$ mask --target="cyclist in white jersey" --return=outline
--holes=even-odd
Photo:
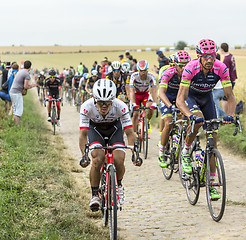
[[[110,79],[100,79],[93,85],[93,97],[82,104],[80,114],[80,131],[79,144],[83,156],[85,144],[88,142],[91,147],[98,146],[106,146],[106,144],[113,146],[123,146],[125,145],[123,137],[125,131],[129,145],[134,145],[136,138],[133,130],[128,108],[126,104],[120,100],[115,98],[116,94],[116,86]],[[101,149],[95,149],[91,151],[92,160],[92,164],[90,172],[90,181],[92,192],[92,198],[89,204],[92,211],[97,211],[101,205],[101,200],[99,197],[98,192],[100,180],[100,170],[105,160],[105,152]],[[125,156],[125,149],[120,148],[113,151],[114,161],[116,168],[120,204],[123,204],[125,199],[123,186],[121,185],[125,170],[124,162]],[[85,160],[85,155],[80,162],[81,167],[85,167],[90,163]],[[131,159],[136,166],[140,166],[142,162],[141,158],[135,161],[134,157]]]
[[[149,65],[147,61],[145,60],[140,60],[137,64],[137,66],[138,72],[136,72],[131,75],[130,84],[130,97],[131,105],[132,109],[138,109],[142,103],[144,106],[152,108],[147,110],[147,118],[149,126],[149,131],[151,130],[150,121],[152,117],[154,109],[158,108],[157,107],[157,99],[156,82],[155,77],[152,73],[148,72]],[[137,132],[138,111],[134,111],[132,120],[133,122],[133,126],[134,132]],[[150,87],[153,97],[153,99],[149,91]]]

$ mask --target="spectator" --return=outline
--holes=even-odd
[[[131,56],[129,52],[126,52],[125,55],[127,59],[127,61],[130,65],[130,70],[132,70],[132,65],[133,67],[131,60],[133,59],[132,54]]]
[[[37,83],[29,84],[29,80],[31,79],[29,72],[31,69],[31,62],[27,60],[27,61],[24,62],[24,69],[20,70],[16,75],[10,91],[9,93],[13,105],[13,118],[16,125],[19,126],[20,120],[21,115],[22,117],[23,111],[23,98],[22,94],[24,89],[30,89],[37,86]]]
[[[123,55],[121,55],[123,54],[119,55],[119,59],[121,60],[119,60],[121,64],[124,62],[126,62],[126,60],[125,60]]]
[[[83,66],[83,74],[86,73],[88,73],[89,72],[87,67],[84,65]]]
[[[131,64],[132,62],[132,70],[133,72],[137,72],[138,71],[137,68],[137,59],[132,59]]]
[[[236,68],[235,60],[234,56],[230,53],[229,52],[229,47],[227,43],[222,43],[221,46],[221,54],[225,56],[224,57],[223,63],[227,66],[229,73],[230,78],[232,85],[232,89],[234,88],[236,79],[237,79],[237,75]],[[222,107],[225,113],[229,112],[228,111],[228,108],[227,99],[228,98],[224,97],[222,103]]]
[[[5,100],[5,111],[8,112],[8,105],[9,103],[10,110],[9,115],[11,115],[12,111],[11,103],[11,99],[9,93],[14,79],[16,74],[18,71],[19,67],[17,63],[13,64],[12,65],[12,70],[11,74],[8,79],[8,82],[5,83],[7,83],[6,88],[1,90],[0,93],[0,97],[4,102]]]
[[[92,73],[92,70],[96,70],[98,73],[98,75],[99,79],[100,79],[102,75],[101,72],[101,66],[97,63],[99,62],[95,61],[92,66],[93,68],[91,70]]]
[[[105,57],[101,63],[102,65],[101,75],[102,73],[101,77],[104,78],[105,78],[108,71],[108,59]]]
[[[158,75],[159,73],[160,68],[166,65],[169,65],[169,61],[167,57],[161,52],[163,51],[158,51],[156,52],[157,56],[157,60],[159,63],[159,67],[158,69],[156,65],[155,64],[152,70],[156,72]]]
[[[77,67],[77,71],[81,73],[82,75],[83,73],[83,66],[81,61],[80,63]]]
[[[213,98],[215,105],[216,109],[217,117],[218,118],[222,117],[226,115],[224,111],[220,108],[219,104],[222,99],[223,99],[224,95],[224,91],[222,86],[221,81],[218,81],[212,92],[213,96]],[[220,54],[218,53],[217,52],[216,59],[220,60]]]

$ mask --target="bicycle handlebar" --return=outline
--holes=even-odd
[[[235,126],[235,130],[233,134],[233,136],[236,136],[238,132],[239,129],[239,132],[242,132],[241,125],[239,120],[239,116],[236,116],[236,120],[235,118],[232,122]],[[216,124],[224,125],[223,120],[216,119],[213,119],[209,120],[205,120],[204,123],[209,125]],[[192,120],[191,125],[191,133],[190,131],[189,136],[194,133],[194,129],[196,118],[195,116]]]
[[[134,111],[138,111],[138,112],[142,110],[151,109],[153,108],[143,106],[136,109],[133,109],[129,112],[131,112],[130,116],[131,114],[131,117],[133,117],[133,113]],[[154,109],[152,110],[156,110],[156,119],[158,117],[159,113],[159,107],[158,106]]]

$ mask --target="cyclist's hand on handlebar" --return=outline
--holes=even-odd
[[[225,124],[229,124],[233,122],[234,120],[235,119],[231,116],[224,116],[223,119],[223,123]]]
[[[62,102],[62,98],[58,98],[58,101]]]
[[[200,117],[197,117],[196,115],[192,115],[189,117],[192,122],[194,118],[195,119],[195,123],[204,123],[205,122],[204,118]]]
[[[174,104],[173,106],[172,104],[169,108],[172,114],[174,112],[175,108]]]
[[[132,156],[132,161],[135,166],[139,166],[139,168],[142,164],[143,163],[142,158],[138,157],[136,160],[134,153]]]
[[[156,109],[157,107],[157,103],[155,102],[154,101],[150,107],[152,109]]]
[[[49,98],[45,98],[45,101],[49,101]]]
[[[139,109],[139,105],[135,104],[137,103],[132,103],[131,105],[131,109]]]
[[[85,156],[84,155],[80,161],[80,166],[84,168],[88,166],[90,163],[90,158]]]

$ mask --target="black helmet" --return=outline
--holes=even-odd
[[[56,71],[52,69],[52,70],[49,71],[49,76],[56,76]]]

